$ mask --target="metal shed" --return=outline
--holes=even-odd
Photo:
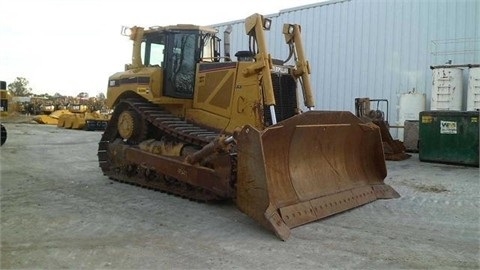
[[[288,51],[281,33],[284,22],[301,24],[304,43],[312,72],[312,82],[315,90],[316,108],[322,110],[345,110],[354,111],[354,97],[366,97],[390,100],[389,122],[394,125],[398,120],[399,95],[415,88],[416,92],[425,93],[428,107],[431,95],[432,77],[431,65],[440,65],[450,61],[454,64],[480,63],[480,0],[384,0],[333,0],[283,10],[275,14],[265,15],[273,20],[271,29],[267,34],[267,40],[273,58],[287,59]],[[231,53],[248,48],[248,38],[245,34],[243,19],[214,25],[221,34],[229,24],[232,28],[231,41]],[[467,80],[466,73],[463,80]]]

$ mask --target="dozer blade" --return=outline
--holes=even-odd
[[[35,117],[34,116],[33,120],[38,123],[41,124],[53,125],[57,125],[59,120],[46,115],[39,115]]]
[[[285,240],[289,237],[291,228],[329,216],[367,203],[379,199],[396,198],[401,196],[383,181],[387,174],[379,128],[371,123],[365,123],[349,112],[310,111],[286,120],[261,132],[250,126],[245,126],[237,136],[238,156],[238,171],[236,203],[239,209],[269,229],[274,231],[278,237]]]

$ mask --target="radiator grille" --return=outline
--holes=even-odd
[[[271,76],[274,89],[275,99],[276,104],[275,111],[277,122],[290,118],[296,114],[297,104],[296,85],[296,81],[292,76],[288,74],[276,73],[272,73]],[[264,112],[264,117],[266,125],[268,126],[272,124],[270,109],[265,105]]]

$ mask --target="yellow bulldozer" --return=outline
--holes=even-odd
[[[245,19],[245,29],[250,41],[249,50],[237,52],[238,61],[231,61],[228,45],[220,54],[221,41],[215,28],[184,24],[152,28],[132,27],[123,29],[123,33],[133,41],[132,63],[125,66],[125,71],[116,73],[109,77],[107,97],[107,105],[115,110],[99,143],[98,154],[99,164],[104,174],[112,179],[161,191],[200,202],[233,200],[239,209],[284,240],[290,236],[292,228],[380,199],[396,198],[400,195],[383,181],[387,174],[379,128],[374,124],[364,122],[349,111],[315,111],[310,76],[310,69],[302,44],[300,24],[283,24],[283,34],[290,53],[286,61],[274,60],[268,52],[265,35],[273,21],[259,14],[254,14]],[[304,104],[302,109],[298,101],[303,98]]]

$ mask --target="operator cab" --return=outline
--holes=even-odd
[[[161,67],[163,71],[164,84],[163,88],[164,90],[163,95],[175,98],[193,98],[195,80],[196,64],[200,62],[215,62],[219,61],[219,39],[215,36],[216,30],[212,28],[189,25],[175,25],[177,26],[157,27],[151,28],[145,31],[144,38],[141,44],[141,48],[143,61],[143,65],[147,67]]]

